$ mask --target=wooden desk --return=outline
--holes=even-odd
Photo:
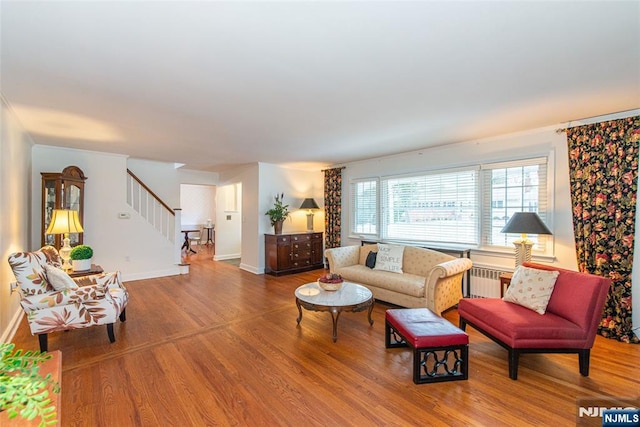
[[[48,360],[39,365],[40,367],[39,372],[43,377],[50,373],[52,374],[52,380],[56,382],[61,386],[61,351],[57,350],[57,351],[48,352],[53,356]],[[0,427],[9,426],[13,427],[30,426],[38,426],[40,422],[39,417],[29,422],[19,416],[11,420],[8,420],[6,411],[2,411],[0,414]],[[51,400],[51,404],[55,406],[56,410],[56,424],[51,425],[61,426],[61,400],[60,393],[52,393],[50,389],[48,398]]]
[[[185,239],[181,249],[186,249],[186,252],[191,252],[195,254],[196,252],[191,247],[189,239],[189,233],[192,232],[200,232],[200,228],[196,228],[193,226],[184,226],[180,231],[184,233]]]

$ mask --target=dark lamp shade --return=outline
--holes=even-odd
[[[300,209],[319,209],[319,207],[313,198],[305,198],[300,207]]]
[[[501,231],[503,233],[538,234],[551,235],[552,233],[536,213],[532,212],[518,212],[513,215]]]

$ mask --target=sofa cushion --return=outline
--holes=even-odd
[[[549,271],[526,267],[522,266],[518,266],[513,275],[511,282],[503,299],[530,309],[540,314],[545,314],[546,309],[555,285],[559,272],[557,271]]]
[[[592,312],[601,310],[599,300],[601,298],[606,298],[607,291],[611,285],[610,279],[592,274],[578,272],[559,268],[541,264],[525,263],[525,266],[541,269],[558,271],[562,274],[558,276],[552,296],[547,307],[547,313],[552,313],[557,314],[567,319],[585,329],[589,328],[595,330],[598,326],[592,322],[593,317]]]
[[[404,247],[399,245],[378,244],[378,256],[377,254],[375,269],[378,270],[387,271],[397,273],[402,273],[402,267]]]
[[[359,283],[365,286],[369,285],[416,297],[421,298],[425,296],[425,278],[423,277],[411,274],[399,274],[386,271],[371,269],[363,265],[351,265],[353,266],[342,267],[335,270],[336,273],[341,275],[346,280]]]
[[[413,348],[429,348],[446,346],[465,345],[469,343],[468,335],[445,319],[425,308],[416,308],[412,309],[390,309],[385,311],[385,319],[390,324],[398,331]]]
[[[470,322],[476,324],[490,334],[513,348],[583,348],[587,332],[575,324],[555,314],[548,312],[544,315],[540,315],[525,307],[495,298],[484,298],[473,299],[465,298],[459,301],[458,311],[460,315]]]

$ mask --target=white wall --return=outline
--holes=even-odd
[[[19,305],[19,294],[10,294],[9,283],[16,280],[6,260],[11,253],[30,250],[30,228],[31,160],[31,141],[0,93],[0,195],[0,213],[0,251],[2,259],[0,266],[0,342],[7,342],[12,333],[22,312]]]
[[[553,127],[450,145],[346,164],[343,173],[343,198],[342,233],[343,245],[360,244],[359,236],[349,235],[350,181],[354,179],[450,168],[473,164],[497,162],[544,155],[549,155],[553,190],[552,198],[553,214],[546,223],[553,232],[554,246],[554,259],[537,259],[534,255],[534,261],[552,263],[559,267],[577,270],[577,263],[573,230],[569,180],[568,146],[565,134],[556,132],[556,127]],[[472,251],[472,260],[476,264],[514,269],[514,259],[513,252],[493,253]],[[634,268],[633,293],[636,297],[633,304],[633,323],[636,327],[640,326],[640,276],[640,268]],[[636,234],[636,246],[640,248],[640,234]],[[603,119],[598,121],[620,118],[616,116]],[[640,259],[640,252],[636,252],[636,259]]]
[[[180,207],[180,184],[187,184],[218,185],[218,173],[190,170],[181,168],[172,163],[159,162],[147,160],[128,158],[127,163],[128,168],[147,185],[151,188],[152,191],[166,203],[169,207],[176,208]]]
[[[258,232],[261,238],[259,244],[260,251],[259,268],[264,272],[264,234],[272,234],[274,231],[269,218],[265,213],[273,206],[275,196],[284,192],[284,204],[288,204],[290,215],[283,225],[283,233],[307,232],[306,210],[298,209],[305,198],[311,197],[315,199],[321,209],[317,211],[314,217],[314,230],[324,232],[323,196],[324,192],[323,172],[319,171],[312,171],[283,168],[273,164],[259,163],[259,174],[258,210],[259,224]]]
[[[182,210],[182,223],[186,225],[193,225],[206,224],[207,220],[211,220],[213,223],[216,216],[216,186],[206,185],[181,184],[180,189],[180,206]]]
[[[242,258],[242,241],[243,237],[242,222],[243,213],[242,200],[242,183],[233,183],[218,187],[217,200],[216,232],[215,236],[216,242],[214,260],[220,260]]]
[[[126,203],[127,156],[46,146],[35,145],[33,149],[32,172],[32,222],[33,226],[32,248],[40,247],[41,201],[41,172],[58,172],[70,165],[78,166],[88,176],[85,185],[85,200],[83,224],[84,231],[84,243],[94,248],[94,263],[100,264],[106,271],[121,270],[124,280],[128,280],[178,274],[178,270],[174,263],[173,244],[161,235]],[[130,219],[120,219],[118,213],[130,213]]]
[[[573,243],[570,200],[568,189],[568,156],[565,136],[550,129],[534,132],[493,138],[480,141],[472,141],[386,157],[348,164],[343,171],[344,188],[343,199],[347,204],[351,197],[349,184],[352,179],[458,167],[474,164],[497,162],[537,156],[549,156],[550,162],[555,166],[552,182],[554,193],[552,202],[555,207],[548,224],[554,233],[554,253],[557,265],[573,269],[577,268]],[[472,257],[475,263],[513,268],[514,259],[511,253],[485,255],[475,251]],[[357,236],[349,236],[349,208],[343,209],[343,241],[347,244],[358,243]]]
[[[216,233],[216,239],[222,246],[220,252],[221,256],[225,255],[229,256],[236,250],[234,246],[240,237],[241,268],[256,274],[261,274],[258,265],[259,255],[258,214],[256,206],[258,198],[258,163],[249,164],[228,170],[220,175],[220,186],[239,184],[241,189],[239,202],[242,210],[239,220],[241,232],[234,234],[233,229],[223,230],[227,223],[226,215],[216,228],[220,227],[220,231]],[[223,215],[227,199],[222,200],[218,193],[218,216]],[[218,256],[218,247],[216,243],[216,256]]]
[[[322,209],[323,205],[323,175],[321,171],[309,171],[290,169],[267,163],[259,163],[243,166],[220,174],[220,186],[239,182],[242,186],[241,268],[256,274],[262,274],[264,270],[264,233],[273,233],[273,229],[265,212],[272,206],[274,196],[281,193],[285,193],[285,203],[290,205],[290,219],[284,222],[283,233],[306,231],[306,212],[298,209],[304,198],[309,197],[314,197]],[[320,210],[315,214],[314,225],[316,231],[324,231],[324,212]],[[218,217],[221,213],[220,192],[218,192]],[[216,232],[216,238],[221,241]]]

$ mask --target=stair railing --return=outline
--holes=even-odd
[[[165,203],[129,169],[127,169],[127,203],[151,225],[169,241],[175,244],[176,235],[175,222],[175,212]]]

